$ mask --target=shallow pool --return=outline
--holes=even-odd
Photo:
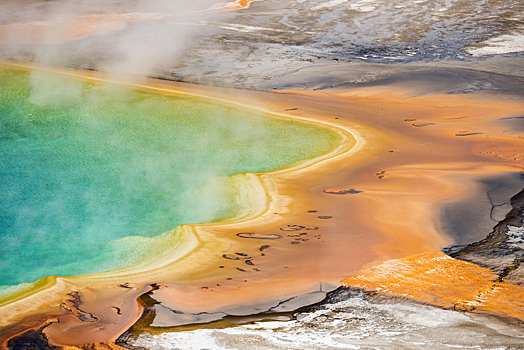
[[[114,85],[88,83],[72,78],[36,71],[30,72],[0,68],[0,234],[0,284],[6,292],[12,289],[4,287],[35,281],[49,275],[74,275],[106,271],[138,262],[153,251],[152,245],[158,244],[156,237],[182,224],[210,222],[234,217],[242,204],[219,180],[239,173],[269,171],[288,167],[298,162],[328,153],[341,143],[337,133],[313,125],[275,118],[197,99],[140,91]]]

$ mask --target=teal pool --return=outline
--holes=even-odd
[[[152,239],[182,224],[212,222],[234,217],[240,203],[221,189],[218,179],[245,172],[265,172],[285,168],[304,160],[320,156],[339,146],[341,139],[335,132],[308,124],[274,118],[192,98],[177,97],[110,85],[89,83],[48,73],[0,69],[0,256],[0,285],[4,287],[33,282],[48,275],[75,275],[106,271],[136,263],[149,251],[148,244]]]

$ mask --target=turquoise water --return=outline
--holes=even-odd
[[[88,83],[45,73],[0,69],[0,242],[0,287],[32,282],[49,275],[76,275],[110,270],[134,262],[147,252],[148,241],[181,224],[209,222],[233,217],[238,209],[237,205],[221,191],[213,189],[217,182],[212,179],[248,172],[261,172],[285,168],[297,162],[327,153],[341,141],[332,131],[305,124],[276,119],[195,99],[176,97],[99,84]],[[139,237],[133,240],[122,239],[129,236]]]

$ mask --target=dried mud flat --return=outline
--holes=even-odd
[[[313,337],[297,348],[385,346],[382,340],[367,336],[351,340],[349,334],[363,332],[388,335],[388,348],[412,348],[421,342],[429,349],[452,344],[466,348],[475,346],[517,348],[521,345],[524,293],[521,268],[522,255],[524,135],[521,121],[524,113],[521,53],[476,58],[467,52],[481,47],[489,38],[519,31],[520,5],[494,1],[483,3],[470,21],[490,23],[469,29],[469,1],[419,3],[419,11],[407,11],[395,18],[393,8],[408,7],[407,2],[353,1],[262,1],[252,2],[242,13],[216,12],[191,21],[191,26],[207,28],[191,38],[199,43],[185,52],[184,58],[149,75],[166,79],[273,91],[267,92],[142,79],[135,83],[142,88],[200,96],[277,115],[331,127],[347,137],[347,145],[329,157],[289,171],[256,175],[271,199],[269,206],[247,220],[217,225],[188,226],[199,240],[196,249],[167,266],[158,264],[148,269],[123,274],[50,279],[45,287],[0,308],[4,316],[0,337],[4,348],[73,348],[95,343],[98,348],[166,347],[176,342],[165,333],[187,331],[208,339],[215,349],[269,347],[287,349],[283,338],[310,328],[342,335],[328,343],[315,343]],[[67,65],[96,68],[113,58],[104,53],[124,33],[120,30],[56,44],[56,52],[68,52]],[[295,330],[282,323],[269,333],[282,335],[282,339],[264,339],[263,322],[236,334],[230,326],[258,321],[294,322]],[[468,341],[438,343],[436,333],[456,327],[472,332]],[[457,317],[456,321],[437,322],[435,327],[421,321],[405,324],[403,317],[413,318],[422,313],[436,313],[438,320]],[[13,58],[35,59],[37,43],[9,48]],[[50,68],[86,79],[115,79],[101,73]],[[366,319],[377,328],[358,329],[356,319]],[[148,21],[131,21],[128,27],[147,28]],[[297,312],[293,311],[325,300],[324,304]],[[378,23],[396,26],[389,32]],[[502,19],[489,22],[489,13]],[[340,322],[357,328],[339,328]],[[181,348],[192,349],[189,339]],[[48,63],[61,63],[57,56]],[[478,337],[489,339],[479,344]]]

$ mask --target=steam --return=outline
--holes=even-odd
[[[138,75],[150,75],[157,71],[171,67],[176,64],[196,33],[194,25],[208,9],[224,1],[216,0],[194,0],[190,2],[183,0],[159,0],[153,1],[139,0],[122,2],[118,1],[69,1],[67,0],[16,4],[15,0],[6,5],[6,11],[0,15],[0,42],[5,42],[2,57],[36,61],[40,63],[90,68],[113,73],[122,73]]]
[[[76,103],[81,100],[83,91],[82,82],[78,80],[65,79],[44,71],[35,70],[31,72],[31,94],[29,100],[32,104],[43,106],[51,106],[55,107],[63,103]]]
[[[159,69],[165,69],[175,64],[180,55],[182,54],[189,34],[186,28],[175,24],[170,21],[148,21],[149,23],[140,23],[127,29],[125,34],[116,44],[114,48],[114,52],[110,60],[99,68],[106,71],[118,73],[130,73],[140,75],[148,75]]]
[[[7,202],[1,204],[10,211],[6,228],[14,221],[19,237],[12,235],[0,255],[13,258],[0,268],[0,286],[32,281],[49,274],[71,275],[115,269],[155,254],[164,244],[160,235],[180,224],[206,222],[246,214],[265,200],[265,195],[256,192],[248,175],[233,175],[275,169],[326,153],[333,148],[334,135],[311,126],[275,120],[269,123],[258,115],[246,116],[245,112],[187,99],[171,99],[158,95],[86,83],[36,70],[31,71],[29,79],[0,71],[0,94],[13,97],[12,108],[6,108],[5,128],[0,129],[10,136],[23,138],[23,142],[6,145],[8,167],[15,183],[9,186],[13,195],[27,194],[28,200],[16,198],[17,207]],[[168,0],[124,2],[78,1],[52,1],[17,4],[14,0],[6,0],[13,1],[7,14],[0,15],[0,24],[21,30],[10,32],[11,51],[6,54],[23,59],[25,55],[39,63],[88,67],[108,72],[147,76],[173,65],[190,45],[197,26],[192,26],[217,0]],[[28,266],[23,266],[11,252],[33,253],[42,255],[36,267],[31,257],[27,258]],[[24,13],[23,18],[10,19],[14,8]],[[68,252],[63,254],[43,254],[45,249]],[[26,101],[8,89],[12,86],[20,96],[29,96]]]

